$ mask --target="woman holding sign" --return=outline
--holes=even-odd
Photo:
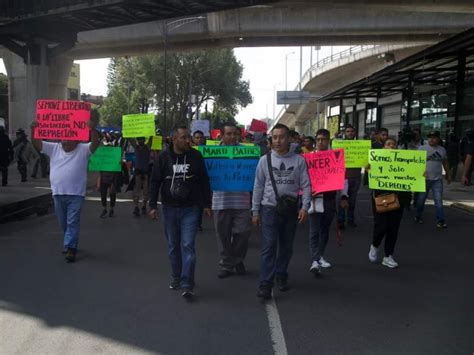
[[[411,198],[411,192],[377,190],[373,190],[373,197],[372,201],[374,212],[374,221],[373,240],[368,255],[370,262],[375,263],[379,261],[379,248],[384,238],[385,238],[384,250],[385,256],[382,261],[382,265],[392,268],[398,267],[398,263],[394,260],[393,256],[395,247],[397,241],[399,228],[403,214],[403,209],[409,206]],[[397,144],[395,139],[389,137],[384,144],[384,149],[396,149]]]

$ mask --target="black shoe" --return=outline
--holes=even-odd
[[[106,218],[107,216],[107,211],[105,208],[100,215],[100,218]]]
[[[184,288],[182,293],[182,297],[189,300],[190,299],[192,299],[194,297],[194,293],[192,289],[186,288]]]
[[[109,212],[108,216],[111,217],[115,216],[114,215],[114,211],[112,208]]]
[[[276,281],[278,289],[282,292],[285,292],[290,290],[290,285],[289,287],[288,280],[285,278],[276,278]]]
[[[233,275],[233,272],[231,271],[222,269],[218,272],[217,277],[221,279],[229,277]]]
[[[264,285],[260,286],[257,293],[257,297],[260,298],[264,298],[262,299],[267,300],[271,299],[272,295],[272,287],[267,285]]]
[[[169,289],[172,290],[179,290],[180,288],[180,279],[172,279],[172,280],[169,285]]]
[[[68,263],[71,263],[75,262],[76,256],[76,249],[70,248],[68,248],[66,254],[65,258]]]
[[[136,206],[133,211],[133,215],[136,216],[140,216],[140,212],[138,206]]]
[[[1,186],[7,186],[7,183],[5,182],[1,184],[3,185]]]
[[[144,216],[145,214],[146,216],[147,212],[146,206],[143,206],[141,210],[141,212]]]
[[[348,226],[353,228],[357,227],[357,224],[353,221],[349,221],[347,224]]]
[[[243,262],[241,262],[235,265],[236,274],[237,273],[239,275],[244,275],[246,274],[246,270],[245,266]]]
[[[423,224],[423,219],[420,217],[415,217],[414,222],[415,220],[415,224]]]

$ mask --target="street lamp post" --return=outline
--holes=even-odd
[[[163,109],[163,119],[166,123],[167,109],[167,54],[168,34],[173,31],[187,24],[203,20],[206,17],[202,16],[198,16],[194,17],[183,18],[169,22],[163,20],[163,26],[162,31],[164,43],[164,57],[163,72],[164,78],[163,82],[164,86]]]

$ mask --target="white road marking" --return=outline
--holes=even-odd
[[[279,314],[276,303],[272,296],[272,299],[265,303],[265,308],[267,316],[274,353],[277,355],[287,355],[288,353],[285,340],[281,322]]]

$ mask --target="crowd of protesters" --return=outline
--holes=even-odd
[[[263,133],[243,138],[240,129],[232,124],[225,124],[219,138],[222,146],[240,145],[244,139],[261,147],[261,157],[257,165],[253,192],[211,191],[203,156],[191,146],[206,145],[206,136],[200,131],[191,132],[186,126],[175,127],[171,137],[165,137],[161,151],[152,150],[152,138],[123,139],[119,131],[99,132],[96,128],[97,117],[92,117],[88,124],[91,131],[91,142],[82,144],[75,141],[49,142],[33,139],[31,143],[22,129],[17,132],[17,140],[12,144],[0,126],[0,164],[3,186],[8,184],[8,165],[15,160],[22,180],[26,182],[28,162],[35,162],[34,177],[41,166],[43,177],[49,174],[56,212],[64,237],[64,251],[67,262],[75,262],[79,239],[80,215],[86,190],[87,168],[89,158],[99,146],[121,147],[123,154],[122,171],[112,172],[100,171],[97,181],[97,189],[100,193],[102,206],[100,218],[113,217],[117,194],[125,185],[127,191],[133,191],[133,216],[147,215],[156,220],[161,214],[171,268],[170,290],[182,290],[183,297],[188,298],[194,296],[194,275],[196,262],[195,241],[197,232],[201,230],[203,214],[213,218],[219,253],[217,277],[222,278],[246,274],[245,261],[252,224],[260,227],[262,238],[258,298],[271,299],[274,283],[282,293],[290,289],[288,269],[293,253],[293,244],[297,225],[309,221],[309,270],[316,276],[331,265],[325,254],[332,222],[335,218],[337,231],[357,227],[356,210],[358,192],[370,167],[346,169],[344,186],[342,190],[313,194],[307,166],[303,155],[332,149],[330,132],[320,128],[314,136],[302,136],[281,124],[274,125],[269,136]],[[431,131],[424,138],[419,130],[403,130],[397,138],[389,137],[388,130],[381,128],[372,135],[372,149],[407,149],[427,151],[426,192],[414,194],[407,192],[373,190],[371,196],[373,212],[373,236],[368,255],[369,262],[379,262],[379,250],[384,241],[383,265],[390,268],[399,267],[393,256],[404,209],[409,207],[413,198],[416,211],[415,223],[423,223],[423,210],[428,193],[432,190],[436,213],[436,226],[442,229],[447,228],[443,207],[443,169],[448,184],[455,178],[459,161],[463,162],[462,183],[468,185],[471,179],[474,138],[472,131],[468,131],[461,142],[453,134],[443,143],[439,131]],[[398,208],[388,211],[379,211],[376,199],[389,195],[397,202]],[[356,130],[348,124],[339,139],[356,140]],[[32,123],[31,138],[37,124]]]

